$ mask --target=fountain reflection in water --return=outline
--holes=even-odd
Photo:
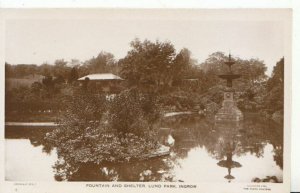
[[[233,160],[233,156],[238,147],[236,146],[240,145],[239,140],[239,139],[236,135],[241,128],[241,124],[238,122],[228,122],[224,123],[216,123],[215,127],[221,134],[222,132],[221,136],[218,141],[218,145],[220,145],[220,157],[226,156],[226,160],[222,160],[217,163],[218,166],[223,167],[228,169],[228,173],[224,178],[228,180],[228,182],[232,182],[231,181],[236,178],[231,174],[231,170],[234,168],[239,168],[243,166],[240,163]]]

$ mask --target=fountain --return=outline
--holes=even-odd
[[[222,104],[222,108],[220,109],[219,110],[215,116],[215,120],[218,121],[239,121],[243,119],[243,115],[241,111],[238,109],[234,100],[234,90],[232,87],[232,81],[235,79],[240,78],[241,75],[233,73],[231,67],[235,62],[231,59],[231,55],[229,53],[229,59],[225,64],[229,67],[229,71],[225,74],[218,75],[221,79],[225,79],[227,82],[227,86],[224,92],[224,99]]]
[[[229,181],[227,182],[232,182],[230,181],[236,178],[231,174],[231,170],[234,168],[239,168],[243,166],[238,162],[234,161],[233,162],[232,156],[233,158],[233,152],[235,147],[230,147],[233,145],[231,144],[226,144],[224,150],[225,148],[226,154],[226,160],[222,160],[217,163],[218,166],[222,167],[227,168],[228,172],[228,174],[223,177]]]

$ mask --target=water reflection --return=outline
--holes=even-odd
[[[54,181],[54,175],[53,171],[52,166],[57,159],[57,155],[55,149],[48,153],[43,152],[42,146],[33,146],[29,139],[7,139],[5,142],[6,151],[5,152],[5,180],[12,181]]]
[[[53,147],[46,146],[45,143],[46,145],[44,138],[46,133],[51,132],[53,129],[53,127],[41,127],[43,128],[37,127],[22,127],[10,126],[6,126],[5,129],[5,139],[29,139],[30,144],[34,147],[42,146],[42,152],[47,153],[45,154],[50,154]]]
[[[160,138],[161,143],[171,146],[171,155],[137,162],[113,164],[109,163],[102,163],[101,165],[89,164],[80,165],[66,162],[62,156],[58,154],[57,160],[55,164],[49,162],[49,166],[54,166],[54,171],[40,165],[31,167],[41,167],[40,170],[46,170],[58,181],[155,181],[214,182],[282,182],[283,154],[283,127],[270,121],[262,121],[256,117],[246,117],[244,121],[238,124],[230,123],[215,124],[214,122],[202,118],[198,116],[188,115],[181,115],[179,116],[168,117],[161,123]],[[51,153],[51,147],[44,146],[44,135],[51,130],[47,129],[39,129],[33,128],[24,129],[6,128],[6,140],[26,138],[30,140],[32,146],[32,150],[38,146],[43,148],[43,153],[40,158],[44,159],[46,153]],[[10,165],[17,163],[8,161],[6,167],[14,167]],[[28,150],[28,154],[33,153]],[[12,151],[10,148],[6,151]],[[30,167],[27,172],[30,173]],[[16,180],[11,177],[10,180]]]
[[[227,168],[228,170],[228,175],[227,175],[223,178],[228,179],[228,182],[231,182],[232,179],[235,179],[235,177],[231,175],[231,169],[234,168],[238,168],[243,166],[238,162],[232,160],[233,153],[235,146],[231,144],[233,143],[227,143],[225,147],[226,156],[226,160],[222,160],[217,163],[218,166]]]

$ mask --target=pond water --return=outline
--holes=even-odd
[[[44,145],[44,137],[47,132],[51,131],[51,128],[33,128],[7,127],[5,134],[5,150],[6,154],[5,159],[6,180],[11,181],[20,181],[24,180],[41,181],[59,181],[63,180],[74,181],[156,181],[205,182],[282,182],[283,171],[283,130],[282,126],[266,120],[262,121],[256,117],[246,117],[245,120],[239,123],[215,123],[195,115],[177,115],[168,117],[161,123],[160,138],[161,143],[171,146],[171,154],[167,156],[155,158],[147,160],[121,164],[84,165],[76,166],[76,170],[66,173],[64,167],[54,170],[53,166],[58,163],[58,157],[55,149],[47,149]]]

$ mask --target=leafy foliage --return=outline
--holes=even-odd
[[[235,80],[234,83],[235,88],[239,90],[244,89],[248,86],[248,87],[260,82],[265,81],[266,77],[265,73],[267,69],[266,66],[262,60],[256,59],[245,60],[240,58],[234,58],[235,63],[232,67],[232,72],[237,73],[242,75],[240,79]],[[227,73],[228,71],[228,67],[223,63],[229,59],[224,53],[220,52],[216,52],[214,53],[213,53],[208,57],[204,63],[200,64],[201,68],[202,68],[208,77],[210,77],[212,83],[216,84],[220,82],[220,80],[217,76],[217,75]],[[213,79],[212,76],[213,76],[218,79]]]
[[[72,83],[78,79],[79,77],[77,69],[74,67],[73,67],[70,72],[68,78],[68,82],[71,83]]]
[[[266,90],[267,88],[267,93],[264,98],[265,103],[265,107],[268,111],[269,115],[277,111],[280,111],[282,115],[283,114],[284,104],[284,59],[282,58],[276,65],[273,70],[271,78],[267,81]]]
[[[109,114],[111,115],[109,118],[110,126],[118,132],[121,133],[132,133],[136,135],[144,137],[155,132],[154,124],[159,119],[159,113],[157,109],[156,104],[155,98],[153,95],[147,94],[142,93],[136,89],[127,90],[116,96],[110,104]]]
[[[60,161],[56,163],[55,169],[60,171],[60,168],[67,168],[68,172],[77,170],[73,166],[80,166],[81,164],[88,163],[98,164],[106,162],[124,162],[134,159],[138,159],[143,155],[148,153],[158,148],[157,131],[154,124],[160,116],[152,104],[152,99],[135,90],[127,90],[108,101],[104,95],[96,95],[86,92],[79,92],[70,99],[66,101],[67,105],[67,109],[62,115],[59,127],[52,132],[47,134],[46,138],[49,146],[56,147],[59,155]]]
[[[86,67],[89,74],[98,73],[105,73],[109,72],[113,73],[118,74],[118,67],[117,62],[113,54],[108,52],[101,51],[97,56],[98,57],[94,57],[84,62],[83,68]],[[80,69],[81,71],[81,68]]]
[[[152,42],[146,39],[142,42],[138,39],[136,39],[130,43],[132,49],[128,52],[126,57],[120,60],[119,62],[121,66],[121,76],[128,80],[131,85],[137,85],[147,83],[153,84],[159,87],[167,86],[171,86],[174,80],[178,79],[183,71],[186,67],[190,61],[190,52],[186,49],[181,50],[177,56],[176,51],[173,45],[169,42],[158,42],[160,41]]]

